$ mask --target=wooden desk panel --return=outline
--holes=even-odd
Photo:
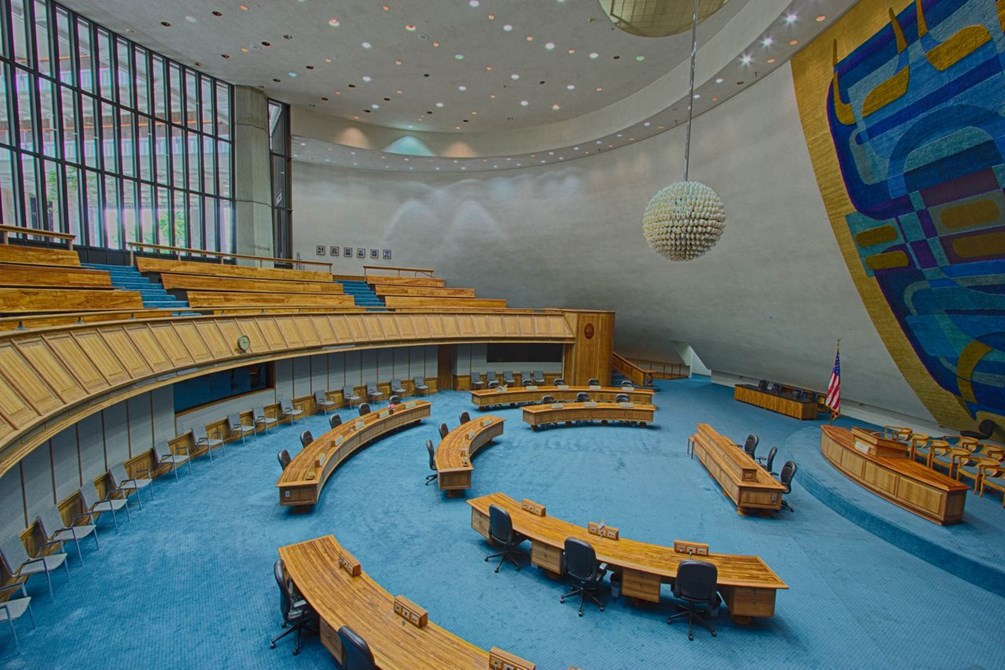
[[[619,387],[606,387],[570,386],[561,389],[552,385],[545,385],[530,389],[526,387],[511,387],[503,391],[493,389],[471,390],[471,403],[480,408],[512,404],[538,404],[544,395],[551,395],[559,401],[570,402],[575,401],[578,393],[583,392],[588,394],[592,400],[599,402],[615,402],[617,395],[627,394],[631,402],[642,404],[653,404],[654,390],[637,388],[630,391]]]
[[[477,451],[503,433],[504,418],[493,416],[483,416],[459,426],[449,433],[440,443],[435,454],[439,489],[449,491],[470,489],[473,469],[472,460]]]
[[[786,488],[762,468],[740,447],[717,432],[709,424],[699,423],[697,432],[689,438],[693,452],[742,513],[752,509],[781,510],[782,496]]]
[[[383,670],[428,668],[432,670],[459,669],[485,670],[488,666],[489,653],[431,622],[421,628],[406,623],[393,612],[394,597],[363,571],[355,578],[339,567],[339,556],[344,550],[332,535],[278,548],[290,577],[300,593],[321,618],[321,641],[341,663],[342,651],[336,631],[347,624],[366,641],[372,652],[377,666]]]
[[[538,426],[562,422],[595,420],[604,421],[626,421],[639,422],[643,426],[653,422],[655,406],[648,404],[636,404],[629,406],[616,403],[595,403],[591,405],[584,403],[567,403],[560,406],[542,405],[527,406],[523,408],[523,421],[531,425],[532,429],[536,430]]]
[[[495,504],[507,510],[511,517],[514,530],[528,537],[532,544],[532,563],[551,572],[559,573],[565,538],[574,537],[594,545],[598,560],[623,573],[622,591],[625,595],[653,602],[659,602],[659,583],[674,581],[679,563],[692,557],[686,554],[676,553],[673,548],[626,539],[612,540],[589,534],[586,528],[549,516],[541,517],[524,510],[519,502],[501,493],[495,493],[467,501],[472,508],[471,526],[488,539],[489,505]],[[716,565],[718,572],[718,586],[734,620],[745,624],[752,617],[770,616],[774,614],[775,597],[777,590],[789,588],[758,556],[711,553],[700,558]]]
[[[810,401],[803,401],[787,396],[761,390],[756,387],[744,385],[736,385],[734,389],[734,399],[798,419],[803,420],[816,419],[818,411],[818,402],[816,398]]]
[[[856,440],[851,431],[833,426],[821,426],[821,451],[824,457],[840,471],[854,481],[880,496],[930,521],[943,525],[959,523],[963,517],[967,492],[969,487],[907,457],[875,456],[864,452],[863,447],[856,448]]]
[[[329,431],[312,442],[293,458],[281,475],[276,485],[279,489],[279,503],[288,506],[311,505],[316,504],[326,481],[339,465],[358,450],[392,431],[430,416],[430,402],[414,400],[406,403],[392,414],[387,408],[351,420]]]

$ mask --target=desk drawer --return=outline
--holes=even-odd
[[[536,541],[532,541],[531,560],[533,564],[541,568],[556,574],[562,574],[562,549],[555,547]]]
[[[746,587],[721,587],[720,592],[730,611],[732,617],[769,617],[774,616],[776,589],[761,589]]]
[[[660,588],[661,580],[659,576],[635,570],[625,569],[622,575],[622,592],[624,595],[656,603],[660,601]]]
[[[472,508],[471,513],[471,527],[488,540],[489,534],[489,515],[483,514],[476,509]]]

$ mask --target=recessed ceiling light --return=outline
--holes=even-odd
[[[534,41],[534,39],[533,35],[529,35],[527,36],[526,37],[526,41],[530,42]]]
[[[546,50],[550,51],[555,49],[556,46],[554,42],[549,42],[544,45]]]
[[[784,21],[786,25],[793,25],[798,19],[798,15],[794,13],[790,13],[785,16]]]
[[[695,93],[693,96],[694,99],[700,99],[701,97],[700,93]]]
[[[480,4],[479,0],[469,0],[469,6],[473,8],[476,8],[480,6]]]
[[[724,79],[720,77],[718,78],[716,78],[715,81],[716,84],[720,84],[724,82]]]
[[[414,32],[416,30],[416,26],[413,24],[406,24],[405,27],[406,31],[410,32]]]
[[[773,38],[769,36],[764,37],[761,41],[762,46],[766,47],[770,47],[774,42],[773,43]]]
[[[222,12],[215,10],[211,12],[213,16],[220,17],[222,16]]]
[[[220,55],[222,56],[221,57],[225,59],[229,59],[230,57],[230,55],[225,53]]]
[[[395,65],[400,66],[404,63],[403,62],[401,59],[396,59],[395,61]]]
[[[513,27],[511,24],[506,24],[503,26],[503,30],[507,32],[512,31]]]
[[[368,83],[372,81],[372,77],[368,75],[365,75],[361,77],[362,81]]]
[[[161,21],[160,24],[164,27],[171,27],[172,25],[170,22],[166,21]]]
[[[797,39],[791,39],[788,44],[791,46],[795,46],[799,44],[799,40]]]
[[[496,15],[491,13],[487,15],[488,20],[495,20],[496,16]]]
[[[816,17],[816,21],[818,22],[822,22],[828,18],[824,15],[820,15]]]
[[[249,53],[249,49],[246,47],[242,47],[241,50],[244,53]]]
[[[598,87],[594,90],[599,93],[599,92],[603,92],[603,88],[602,87]]]
[[[249,9],[248,5],[242,4],[238,6],[240,7],[239,8],[244,11],[248,11]]]
[[[557,111],[560,109],[560,105],[557,103],[556,103],[552,105],[551,108],[553,111]]]
[[[444,103],[442,102],[436,102],[435,105],[438,108],[442,108],[444,107]]]
[[[440,46],[440,42],[438,41],[434,41],[433,40],[432,45],[434,48],[438,48]]]
[[[641,55],[637,55],[635,59],[636,61],[641,62],[645,60],[645,56]]]
[[[513,80],[517,80],[520,78],[519,74],[515,73],[514,73],[510,75],[510,78]]]
[[[520,103],[521,106],[525,107],[529,105],[529,101],[525,100],[521,100]]]
[[[491,66],[486,66],[485,69],[488,73],[489,72],[493,71],[493,67]]]
[[[192,23],[197,23],[197,19],[194,17],[188,15],[184,17],[187,22]]]
[[[336,27],[340,26],[340,21],[336,18],[333,17],[328,20],[328,25],[331,27]]]
[[[372,46],[373,45],[369,42],[362,42],[361,45],[364,49],[370,49]]]
[[[386,12],[390,10],[390,9],[389,5],[385,4],[384,3],[381,7],[382,10]]]
[[[300,146],[305,147],[307,146],[307,143],[305,142],[300,142]]]
[[[459,53],[458,53],[456,54],[455,54],[454,58],[459,61],[464,59],[464,55]]]
[[[292,72],[288,72],[288,76],[289,76],[292,78],[296,78],[298,75],[298,73],[294,72],[290,71]]]
[[[567,51],[567,53],[571,55],[576,53],[576,49],[574,48],[569,48]]]
[[[752,56],[748,54],[744,54],[740,59],[741,64],[746,65],[752,64],[751,63],[753,59]]]
[[[496,95],[495,94],[491,94],[490,93],[489,98],[493,100],[496,99]]]
[[[766,64],[774,64],[776,61],[776,59],[772,57],[773,58],[768,58],[766,62],[768,63]]]
[[[466,86],[464,85],[459,85],[458,87],[458,91],[463,92],[467,90]]]
[[[573,84],[569,84],[566,86],[567,90],[571,90],[570,91],[575,89],[575,85]]]
[[[645,127],[650,127],[651,124],[652,123],[647,121],[643,123],[644,128]]]
[[[599,58],[599,53],[595,52],[591,52],[589,55],[589,58],[595,60],[598,58]]]

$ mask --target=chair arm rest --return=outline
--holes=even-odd
[[[21,590],[23,596],[27,596],[26,592],[25,587],[26,582],[20,582],[16,583],[0,586],[0,593],[8,591],[14,591]],[[6,603],[0,603],[0,607],[6,606]]]
[[[73,523],[80,519],[86,519],[93,524],[94,518],[93,520],[94,511],[89,511],[83,513],[74,515],[72,518]]]
[[[58,545],[62,545],[62,541],[51,540],[47,540],[47,541],[39,545],[39,549],[44,549],[48,547]],[[40,560],[45,557],[39,557]],[[66,529],[60,529],[63,530],[68,530]]]

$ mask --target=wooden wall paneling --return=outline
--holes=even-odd
[[[153,438],[155,443],[169,439],[176,434],[175,428],[174,393],[172,386],[153,389],[148,396],[150,400],[151,416],[153,427]]]
[[[442,333],[445,338],[456,339],[460,337],[461,334],[458,322],[458,314],[442,314],[438,319],[442,325]]]
[[[42,447],[34,450],[26,455],[21,461],[26,511],[26,516],[23,520],[28,527],[33,523],[39,511],[46,506],[52,506],[54,498],[52,461],[50,449]]]
[[[126,400],[129,419],[129,433],[130,455],[134,456],[141,452],[148,450],[153,446],[153,429],[150,400],[149,394],[143,394]]]
[[[196,362],[178,333],[170,322],[159,324],[150,324],[150,330],[153,336],[172,364],[174,368],[184,367],[192,365]]]
[[[285,349],[285,340],[278,324],[275,318],[260,318],[257,321],[264,338],[266,348],[271,351]]]
[[[86,396],[86,392],[61,361],[53,353],[46,342],[40,338],[14,341],[14,345],[20,353],[36,371],[58,395],[63,404],[72,403]]]
[[[0,372],[9,384],[17,388],[17,394],[11,388],[9,398],[4,398],[0,410],[16,426],[21,426],[61,407],[63,403],[21,356],[11,344],[0,345]],[[9,406],[9,412],[3,405]]]
[[[153,370],[146,362],[145,355],[138,350],[125,330],[120,327],[109,327],[100,329],[101,335],[128,374],[133,379],[142,378],[151,374]],[[166,361],[161,351],[161,363]]]
[[[77,437],[81,467],[81,475],[82,481],[93,480],[107,471],[103,430],[100,413],[88,416],[77,423]]]
[[[296,330],[300,335],[303,347],[314,347],[321,346],[323,342],[315,326],[316,318],[306,316],[291,317]]]
[[[103,426],[106,460],[110,465],[130,460],[130,438],[126,403],[118,403],[102,411]]]
[[[22,485],[21,468],[13,467],[2,476],[0,476],[0,508],[4,513],[0,515],[0,537],[8,537],[13,534],[18,533],[22,530],[25,524],[25,515]]]
[[[312,319],[313,326],[318,334],[321,344],[326,345],[337,343],[337,336],[331,320],[338,317],[324,315],[315,315]]]
[[[150,368],[155,372],[162,372],[173,368],[173,362],[169,357],[155,337],[148,324],[127,325],[124,329],[126,334],[132,341],[138,353]]]
[[[173,324],[175,331],[186,348],[189,354],[196,363],[205,363],[213,360],[214,356],[206,344],[202,335],[199,329],[195,323],[187,323],[177,322]]]
[[[94,366],[110,385],[118,385],[130,381],[130,376],[126,369],[115,355],[99,332],[95,330],[91,331],[73,332],[73,337],[76,343],[89,359]]]
[[[334,334],[333,344],[347,344],[352,342],[352,334],[349,325],[349,319],[352,317],[348,316],[333,316],[329,317],[328,322],[332,329]]]
[[[399,338],[404,341],[406,341],[414,339],[416,334],[413,317],[405,317],[403,316],[395,319],[395,322]]]
[[[275,320],[280,333],[283,337],[286,343],[285,348],[301,348],[305,346],[303,337],[296,325],[293,316],[276,316]]]
[[[350,339],[353,343],[367,342],[367,330],[365,325],[363,316],[358,314],[354,314],[346,316],[346,321],[349,329]]]
[[[237,337],[241,334],[247,335],[251,341],[251,352],[261,351],[266,339],[258,323],[258,319],[241,319],[232,321],[238,330]],[[236,337],[233,346],[236,350]]]
[[[201,320],[196,323],[196,329],[212,356],[212,360],[221,360],[229,358],[234,355],[235,342],[229,343],[226,342],[215,320]]]
[[[69,372],[88,393],[95,393],[109,386],[108,382],[70,333],[43,334],[43,338],[53,352]]]
[[[81,485],[80,474],[80,465],[77,441],[77,432],[74,426],[55,435],[50,441],[53,466],[53,476],[55,484],[54,497],[50,502],[63,500],[69,496],[76,494]]]
[[[360,318],[365,330],[365,341],[378,343],[385,342],[387,338],[381,326],[379,318],[373,318],[368,315],[365,317],[361,316]]]
[[[565,313],[565,318],[576,339],[574,344],[566,350],[563,372],[570,384],[575,385],[585,384],[590,377],[598,378],[602,385],[609,385],[611,373],[611,356],[613,349],[614,312],[605,312],[571,311]]]
[[[372,318],[378,323],[384,337],[384,341],[400,341],[402,336],[397,325],[397,320],[395,316],[390,314],[385,314],[375,313]]]

